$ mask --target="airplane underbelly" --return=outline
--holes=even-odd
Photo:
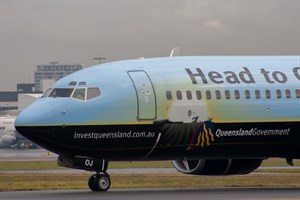
[[[163,160],[183,158],[223,158],[226,151],[226,156],[233,158],[250,157],[295,157],[300,155],[300,126],[299,122],[253,123],[215,123],[211,121],[207,121],[200,123],[173,123],[166,121],[145,125],[112,125],[90,126],[25,127],[19,127],[18,130],[30,139],[45,148],[58,154],[75,155],[104,158],[108,160]]]

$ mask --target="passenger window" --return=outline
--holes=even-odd
[[[70,97],[74,89],[72,88],[54,88],[49,96],[50,97],[55,97],[53,98],[60,97]]]
[[[182,95],[181,91],[176,91],[176,95],[178,100],[182,100]]]
[[[196,93],[197,99],[200,100],[202,99],[202,96],[201,91],[197,90]]]
[[[285,92],[286,93],[286,97],[287,99],[291,98],[291,94],[290,90],[287,89]]]
[[[217,90],[215,91],[216,97],[216,99],[219,99],[217,100],[221,99],[221,94],[219,90]]]
[[[191,91],[186,91],[187,99],[190,100],[192,99],[192,95]]]
[[[166,96],[167,100],[172,100],[172,95],[171,91],[166,91]]]
[[[282,96],[281,90],[276,90],[277,99],[278,97],[279,99],[283,97]]]
[[[240,99],[240,94],[238,90],[236,90],[234,91],[235,99]]]
[[[78,99],[84,101],[85,99],[85,88],[78,88],[77,90],[76,88],[72,97],[76,99]]]
[[[225,90],[225,97],[226,99],[230,99],[230,91],[229,90]]]
[[[259,90],[255,90],[255,95],[256,99],[260,99],[260,91]]]
[[[206,93],[206,97],[209,101],[212,97],[211,94],[211,91],[207,90]]]
[[[265,92],[267,100],[268,99],[270,99],[271,98],[271,94],[270,90],[266,90]]]
[[[251,98],[250,91],[249,90],[245,90],[245,95],[246,99],[250,99]]]
[[[100,92],[99,88],[95,87],[93,88],[88,88],[87,91],[87,100],[94,98],[98,96],[100,96],[101,93]]]
[[[298,88],[296,91],[295,89],[296,97],[296,98],[300,98],[300,90]]]

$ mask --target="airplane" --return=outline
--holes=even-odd
[[[17,140],[17,133],[14,126],[15,118],[16,117],[6,116],[2,116],[4,117],[0,117],[0,148],[7,147],[9,147],[15,144],[16,144]]]
[[[23,111],[16,119],[15,126],[18,132],[42,147],[59,155],[57,159],[58,165],[96,172],[89,178],[88,185],[92,191],[107,191],[112,184],[107,170],[109,162],[120,161],[141,161],[172,160],[174,166],[179,172],[195,175],[227,175],[248,174],[258,168],[264,159],[275,157],[285,158],[288,164],[293,165],[293,159],[300,159],[300,56],[179,56],[177,57],[145,58],[106,63],[87,68],[69,75],[57,81],[37,100]]]
[[[29,149],[37,148],[37,145],[34,144],[30,141],[25,138],[17,132],[14,125],[16,117],[16,116],[5,115],[0,117],[0,148],[10,148]]]

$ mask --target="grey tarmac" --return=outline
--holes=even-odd
[[[57,159],[57,155],[48,151],[47,150],[38,148],[39,149],[6,149],[0,148],[0,161],[46,161],[55,160]]]
[[[158,200],[160,199],[165,200],[201,200],[199,199],[208,200],[283,200],[300,200],[300,188],[190,188],[188,189],[118,189],[113,189],[107,192],[93,192],[86,190],[63,190],[41,191],[28,191],[0,192],[0,199],[11,200],[35,200],[39,199],[48,200],[80,200],[84,199],[89,200],[130,200],[134,199],[153,200],[153,199]]]

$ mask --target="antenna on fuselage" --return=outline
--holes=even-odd
[[[175,47],[177,48],[173,48],[171,52],[170,57],[179,56],[180,54],[180,47]]]

